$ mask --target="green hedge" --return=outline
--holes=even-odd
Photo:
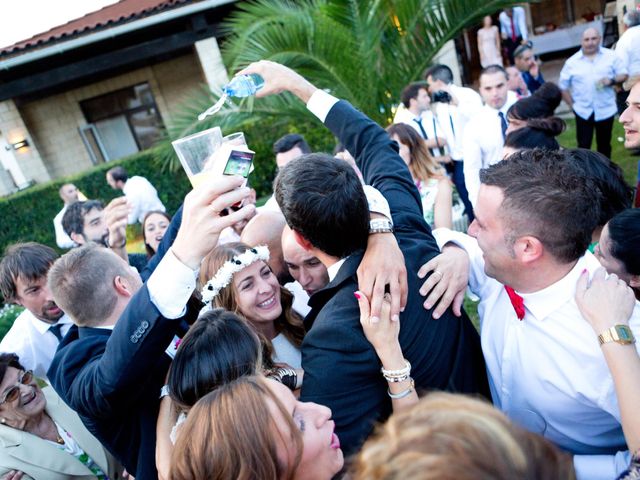
[[[72,182],[89,198],[102,200],[106,203],[117,196],[121,195],[121,191],[112,190],[105,181],[106,171],[116,165],[124,166],[130,175],[143,175],[157,188],[160,197],[170,213],[174,212],[180,204],[184,196],[189,190],[189,184],[183,172],[168,173],[162,172],[154,158],[152,149],[115,162],[100,165],[79,174],[38,185],[0,200],[0,247],[3,252],[7,245],[22,241],[36,241],[56,248],[53,219],[63,206],[58,191],[62,184]]]

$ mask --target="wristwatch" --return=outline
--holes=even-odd
[[[614,342],[625,345],[635,343],[635,339],[634,335],[629,326],[620,324],[616,324],[598,335],[598,339],[601,346],[606,343]]]
[[[382,233],[393,233],[393,222],[387,219],[377,218],[370,220],[369,226],[369,234]]]

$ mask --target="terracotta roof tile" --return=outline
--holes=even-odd
[[[74,37],[108,26],[123,23],[163,11],[182,4],[193,3],[193,0],[120,0],[119,2],[106,6],[99,10],[90,13],[27,39],[18,42],[12,45],[0,49],[0,55],[13,54],[62,39]]]

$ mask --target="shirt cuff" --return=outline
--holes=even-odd
[[[183,316],[186,310],[186,304],[195,289],[198,270],[192,270],[181,262],[173,253],[170,248],[146,283],[149,293],[151,302],[157,307],[163,317],[170,319],[175,319]]]
[[[573,462],[577,480],[590,480],[613,479],[618,477],[629,465],[631,458],[630,454],[627,450],[626,452],[619,452],[615,455],[575,455]]]
[[[381,192],[374,187],[367,185],[363,185],[364,192],[366,196],[370,212],[377,213],[385,216],[388,220],[392,220],[390,209],[389,205],[386,199]]]
[[[332,107],[339,101],[339,99],[320,89],[317,89],[312,95],[306,105],[308,110],[312,113],[323,123],[324,123],[327,116]]]

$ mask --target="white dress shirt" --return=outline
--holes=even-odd
[[[471,88],[461,87],[451,84],[449,87],[452,94],[458,99],[458,105],[454,105],[438,102],[434,104],[434,111],[446,139],[450,155],[453,160],[464,160],[464,156],[463,143],[464,133],[467,123],[481,111],[483,106],[481,96]]]
[[[479,173],[481,169],[497,163],[503,159],[503,153],[504,139],[502,133],[501,120],[499,116],[499,112],[503,114],[506,120],[507,111],[518,100],[515,92],[509,91],[507,95],[507,100],[500,110],[495,110],[486,104],[467,124],[464,131],[463,146],[464,172],[465,182],[471,203],[475,206],[480,185]]]
[[[56,239],[56,244],[61,248],[65,249],[69,249],[75,247],[76,243],[70,238],[64,230],[62,223],[62,219],[67,209],[67,205],[64,205],[60,212],[54,217],[53,222],[55,231]]]
[[[611,50],[601,46],[598,52],[591,60],[584,55],[582,49],[570,57],[565,63],[560,73],[559,86],[562,90],[569,90],[573,99],[573,111],[583,119],[589,119],[593,113],[595,121],[608,119],[617,113],[616,97],[615,90],[610,86],[597,88],[597,82],[603,79],[612,79],[619,75],[626,74],[627,70],[622,59]]]
[[[147,286],[151,302],[157,307],[162,316],[168,319],[175,319],[181,317],[186,312],[186,304],[195,288],[199,269],[193,270],[181,262],[175,255],[171,249],[169,249],[147,281]]]
[[[521,36],[523,40],[528,40],[528,32],[526,24],[526,18],[524,8],[515,6],[513,9],[512,17],[510,19],[504,10],[499,16],[500,27],[503,38],[512,38],[512,22],[514,22],[516,37]]]
[[[402,123],[412,127],[420,136],[426,140],[432,140],[438,137],[446,139],[445,132],[431,110],[427,110],[423,112],[417,117],[401,104],[396,111],[393,121],[395,123]],[[429,149],[434,157],[441,156],[447,154],[447,150],[444,146],[440,148],[437,147]],[[422,125],[422,131],[420,127]]]
[[[625,31],[619,39],[615,48],[615,52],[621,59],[628,72],[629,76],[636,76],[640,75],[640,25],[629,28]]]
[[[574,300],[576,283],[584,268],[591,274],[601,266],[592,253],[586,252],[566,276],[554,284],[535,293],[519,294],[524,298],[525,318],[519,321],[503,285],[485,274],[483,256],[476,240],[464,234],[436,228],[433,233],[440,247],[449,242],[453,242],[465,249],[471,259],[469,287],[480,299],[478,310],[480,319],[482,347],[487,366],[492,397],[495,405],[521,425],[544,436],[563,449],[575,454],[574,463],[578,479],[613,479],[629,464],[613,380],[592,327],[581,315]],[[636,336],[640,336],[640,304],[637,303],[629,325]]]
[[[283,287],[289,291],[293,296],[293,301],[292,308],[304,319],[311,309],[308,304],[309,296],[302,286],[298,281],[294,281],[286,284]]]
[[[21,364],[27,369],[33,370],[36,376],[44,379],[52,361],[60,341],[49,329],[53,325],[37,319],[30,311],[25,309],[16,319],[12,326],[0,343],[0,352],[7,353],[14,353],[19,356]],[[60,333],[64,338],[72,324],[71,319],[65,314],[56,323],[62,326]]]
[[[146,178],[138,176],[133,176],[127,180],[123,188],[123,192],[131,206],[132,209],[128,217],[128,223],[131,224],[138,222],[142,223],[143,219],[147,212],[157,210],[165,212],[165,208],[159,198],[156,190],[150,182]]]

